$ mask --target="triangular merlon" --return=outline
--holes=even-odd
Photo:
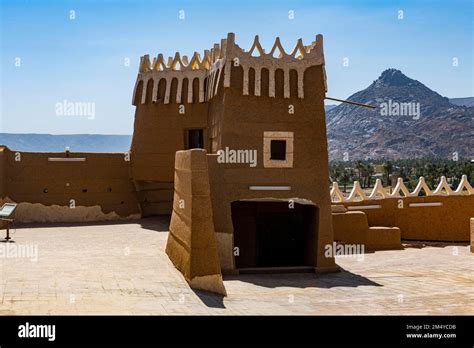
[[[425,178],[421,176],[417,185],[413,192],[409,195],[412,196],[419,196],[421,190],[424,190],[426,196],[428,196],[432,195],[432,193],[430,189],[426,183]]]
[[[172,70],[182,70],[184,69],[184,65],[181,59],[180,54],[179,52],[176,52],[174,57],[172,61],[171,62],[170,66]],[[179,64],[179,69],[177,69],[177,65]]]
[[[366,200],[367,197],[366,196],[360,185],[359,181],[354,181],[353,189],[352,190],[348,198],[347,199],[348,202],[351,202],[356,201],[356,197],[358,196],[362,199],[359,200]]]
[[[384,188],[380,179],[376,179],[376,182],[373,189],[371,193],[368,197],[370,199],[377,199],[377,196],[379,193],[380,197],[381,198],[386,198],[388,195]]]
[[[468,193],[469,194],[474,194],[474,190],[472,186],[470,184],[468,180],[467,175],[462,175],[462,178],[459,184],[457,189],[453,192],[456,194],[462,194],[462,193],[465,188]]]
[[[439,195],[443,194],[443,188],[445,191],[447,196],[448,195],[453,194],[453,192],[449,185],[445,176],[442,176],[440,181],[437,187],[433,192],[434,195]]]
[[[399,177],[397,180],[397,183],[393,191],[390,195],[392,197],[403,197],[399,194],[401,190],[404,195],[404,197],[406,197],[410,196],[410,192],[409,191],[405,185],[402,178]]]
[[[277,37],[273,46],[269,54],[272,56],[273,56],[277,48],[279,52],[279,54],[278,58],[281,58],[287,54],[282,46],[281,42],[279,37]]]
[[[294,58],[304,58],[306,51],[305,47],[301,38],[299,39],[298,39],[297,43],[291,54]],[[299,56],[297,56],[297,53],[299,53]]]
[[[331,201],[334,202],[344,202],[345,200],[344,196],[343,195],[338,186],[338,183],[334,181],[330,192]]]
[[[162,71],[166,69],[167,68],[165,63],[164,58],[162,54],[158,54],[158,56],[157,57],[153,59],[152,69],[158,71]]]
[[[194,53],[191,59],[190,64],[189,64],[192,70],[195,70],[200,68],[201,62],[200,54],[198,52],[194,52]]]
[[[261,45],[259,41],[259,37],[257,34],[254,39],[253,45],[252,46],[249,51],[249,54],[252,55],[254,50],[257,49],[259,56],[261,56],[265,54],[265,52]]]
[[[150,70],[150,62],[149,55],[145,55],[141,57],[140,62],[139,71],[140,73],[147,72]]]

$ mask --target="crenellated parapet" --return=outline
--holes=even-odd
[[[140,104],[144,104],[146,100],[147,89],[151,80],[153,82],[152,103],[158,102],[158,89],[160,80],[164,80],[165,85],[164,98],[160,101],[166,104],[170,104],[171,88],[173,79],[177,80],[176,100],[171,102],[181,103],[183,102],[192,103],[196,100],[201,103],[206,101],[210,98],[205,96],[206,85],[210,70],[215,70],[220,64],[225,50],[226,40],[222,39],[220,45],[216,43],[211,50],[205,50],[203,59],[198,52],[195,52],[190,60],[186,56],[176,52],[174,57],[170,57],[165,61],[164,57],[161,53],[151,61],[149,55],[144,55],[140,59],[139,71],[135,85],[132,103],[137,104],[136,97],[138,88],[142,89]],[[183,84],[187,81],[187,90],[186,95],[183,95]],[[195,89],[195,81],[199,81]]]
[[[234,38],[232,33],[228,37],[228,52],[226,60],[224,87],[230,87],[230,79],[231,65],[243,67],[243,95],[249,95],[250,83],[249,74],[253,69],[254,77],[254,96],[262,96],[261,86],[262,76],[262,70],[268,69],[269,88],[268,97],[275,97],[275,75],[278,70],[283,71],[283,82],[284,98],[290,98],[290,72],[295,71],[297,78],[297,94],[298,98],[304,98],[304,72],[308,67],[316,65],[324,65],[323,43],[323,39],[322,35],[317,35],[315,40],[310,45],[304,46],[302,39],[298,39],[295,47],[290,53],[286,53],[282,46],[279,38],[277,37],[270,51],[267,54],[259,42],[259,35],[255,36],[254,42],[250,50],[246,51],[233,42]],[[326,87],[326,77],[324,83]]]
[[[456,190],[451,189],[445,176],[442,176],[438,185],[434,190],[431,190],[426,183],[424,177],[420,177],[416,187],[411,193],[404,183],[402,178],[398,178],[396,186],[390,194],[387,190],[383,188],[381,180],[377,179],[373,189],[370,194],[367,195],[361,187],[359,182],[355,181],[352,189],[348,197],[345,197],[339,188],[337,182],[334,182],[330,192],[331,200],[334,203],[339,203],[361,201],[389,198],[417,197],[423,189],[425,196],[437,196],[441,195],[446,196],[463,195],[461,194],[474,195],[474,190],[468,180],[466,175],[463,175],[461,180]]]
[[[324,65],[323,42],[322,35],[317,35],[316,40],[309,45],[304,45],[300,38],[291,52],[287,53],[282,46],[278,36],[270,50],[267,54],[259,42],[259,36],[255,37],[252,47],[247,52],[235,43],[235,37],[234,33],[230,33],[210,50],[205,50],[203,58],[196,51],[191,59],[178,53],[166,60],[161,53],[151,61],[149,55],[141,56],[139,71],[134,90],[132,103],[136,105],[140,103],[145,105],[148,89],[152,87],[151,102],[174,103],[192,103],[196,102],[203,103],[209,101],[217,92],[223,78],[223,88],[231,86],[232,65],[243,69],[242,94],[247,95],[276,97],[276,74],[282,75],[283,98],[290,98],[290,79],[296,79],[298,98],[304,98],[304,72],[308,67],[316,65]],[[262,91],[262,78],[268,78],[268,95]],[[141,92],[141,99],[137,100],[138,92]],[[326,87],[326,77],[323,83]],[[173,94],[176,100],[171,100]],[[176,90],[172,92],[173,85]],[[159,92],[160,86],[163,90]]]

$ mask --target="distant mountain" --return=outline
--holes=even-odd
[[[57,152],[64,151],[67,146],[71,151],[78,152],[125,152],[130,149],[131,139],[131,135],[107,135],[85,134],[63,135],[37,134],[24,134],[0,133],[0,145],[5,145],[13,150],[39,152]]]
[[[325,105],[330,159],[343,159],[346,152],[350,159],[406,158],[427,157],[451,157],[455,151],[459,157],[474,158],[474,107],[470,107],[474,98],[460,98],[448,99],[431,90],[420,82],[404,75],[400,70],[388,69],[382,73],[380,77],[365,89],[350,96],[347,100],[365,103],[376,106],[375,110],[343,103],[338,105]],[[19,134],[0,133],[0,143],[14,150],[48,152],[64,151],[67,146],[71,151],[86,152],[124,152],[130,149],[131,135],[97,135],[81,134],[75,135]]]
[[[324,107],[326,112],[327,112],[332,109],[336,107],[337,107],[337,105],[329,104],[330,105],[325,105]]]
[[[457,151],[459,157],[474,157],[474,108],[454,105],[446,98],[433,91],[420,82],[404,75],[401,71],[394,69],[388,69],[382,73],[380,77],[365,89],[350,96],[348,100],[374,105],[377,109],[372,109],[346,104],[341,104],[327,112],[327,125],[330,159],[343,159],[345,152],[351,159],[380,158],[411,158],[435,156],[440,157],[451,157],[453,153]]]
[[[466,97],[464,98],[451,98],[449,99],[450,103],[455,105],[462,106],[473,107],[474,105],[474,97]]]

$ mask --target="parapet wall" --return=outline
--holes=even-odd
[[[323,35],[317,35],[316,40],[309,45],[304,45],[300,38],[291,53],[286,53],[278,37],[268,54],[262,47],[257,35],[250,50],[246,51],[235,43],[235,37],[234,33],[229,33],[226,39],[222,39],[220,44],[215,44],[211,50],[205,50],[203,59],[196,51],[191,60],[177,52],[174,57],[169,57],[166,63],[161,53],[151,63],[149,55],[142,56],[132,99],[132,105],[161,102],[165,104],[174,103],[203,103],[212,99],[217,94],[221,79],[224,87],[230,87],[232,67],[243,67],[243,95],[248,95],[276,97],[278,89],[283,91],[282,98],[290,98],[290,78],[295,80],[298,98],[304,98],[304,72],[308,67],[316,65],[324,65],[323,42]],[[262,91],[262,80],[266,80],[268,91]],[[326,86],[326,76],[324,71],[324,83]]]
[[[17,220],[50,222],[57,221],[80,221],[140,217],[140,210],[136,196],[136,190],[130,178],[130,166],[125,154],[121,153],[63,153],[37,153],[17,151],[12,151],[4,146],[0,152],[0,199],[13,201],[21,204],[17,212]]]
[[[359,183],[355,181],[353,189],[346,199],[335,182],[331,191],[332,204],[341,204],[353,211],[358,210],[362,211],[367,215],[369,226],[377,226],[400,227],[402,239],[413,240],[438,241],[470,241],[470,218],[474,216],[474,191],[464,174],[461,182],[455,191],[450,188],[445,177],[441,178],[439,185],[433,191],[427,186],[423,177],[421,177],[417,186],[413,192],[408,190],[400,178],[392,193],[388,193],[382,186],[381,181],[378,179],[372,193],[367,196],[361,188]],[[418,196],[424,190],[424,196]]]

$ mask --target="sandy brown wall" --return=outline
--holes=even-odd
[[[58,157],[65,157],[65,153],[42,153],[20,152],[6,150],[4,154],[6,171],[2,181],[4,188],[3,195],[16,202],[40,203],[47,206],[53,205],[70,206],[73,199],[76,207],[81,206],[100,206],[103,213],[115,212],[122,217],[140,213],[134,185],[130,177],[130,163],[125,160],[124,153],[71,153],[69,157],[82,157],[87,159],[83,162],[52,162],[47,158]]]
[[[214,232],[213,217],[210,194],[207,159],[205,150],[194,150],[176,152],[175,175],[175,187],[173,207],[167,243],[166,252],[175,266],[180,270],[188,282],[194,287],[221,293],[226,293],[223,286],[220,266]]]
[[[196,100],[192,103],[188,103],[185,97],[181,104],[176,103],[176,93],[177,83],[171,83],[171,89],[170,104],[164,104],[163,99],[166,86],[165,78],[159,80],[157,94],[157,102],[153,103],[152,98],[154,79],[149,79],[145,104],[141,104],[141,94],[142,88],[138,88],[134,103],[136,107],[134,127],[131,149],[132,176],[136,183],[142,205],[145,215],[162,214],[167,214],[171,213],[173,194],[174,162],[176,151],[184,150],[186,146],[186,129],[193,128],[204,128],[204,139],[207,140],[207,103],[200,103]],[[187,89],[192,87],[184,85],[182,94],[187,96]],[[199,92],[195,83],[194,95],[197,99]],[[184,107],[184,114],[180,114],[180,107]],[[205,147],[209,146],[206,141]]]
[[[296,86],[292,85],[290,99],[284,99],[279,96],[277,87],[277,99],[266,96],[242,96],[242,81],[243,75],[241,67],[232,67],[231,80],[231,87],[223,89],[210,101],[212,109],[215,103],[224,105],[217,105],[222,118],[219,125],[221,136],[216,141],[217,149],[257,149],[258,160],[256,168],[250,168],[248,164],[218,164],[216,155],[209,155],[210,177],[215,229],[221,245],[226,245],[221,249],[221,264],[224,269],[233,269],[231,202],[239,199],[260,198],[304,198],[310,200],[319,207],[320,213],[318,231],[313,242],[318,251],[314,265],[321,269],[334,267],[334,260],[324,258],[323,253],[324,245],[333,243],[332,224],[328,183],[328,169],[327,146],[324,107],[324,79],[322,66],[314,66],[306,70],[304,77],[305,99],[299,99],[296,95]],[[263,168],[263,135],[265,131],[281,131],[294,133],[294,160],[293,168]],[[291,191],[249,191],[249,185],[291,185]],[[268,89],[268,79],[262,79],[262,90]],[[288,114],[289,105],[294,105],[295,114]]]
[[[369,226],[378,226],[399,227],[401,230],[402,239],[442,241],[469,241],[470,233],[470,229],[469,222],[471,217],[474,217],[474,195],[457,195],[455,196],[435,196],[396,198],[391,198],[376,200],[368,200],[361,202],[344,203],[345,206],[374,205],[381,205],[380,209],[363,209],[368,218]],[[410,207],[410,203],[432,203],[437,202],[442,203],[442,206],[416,207]]]

